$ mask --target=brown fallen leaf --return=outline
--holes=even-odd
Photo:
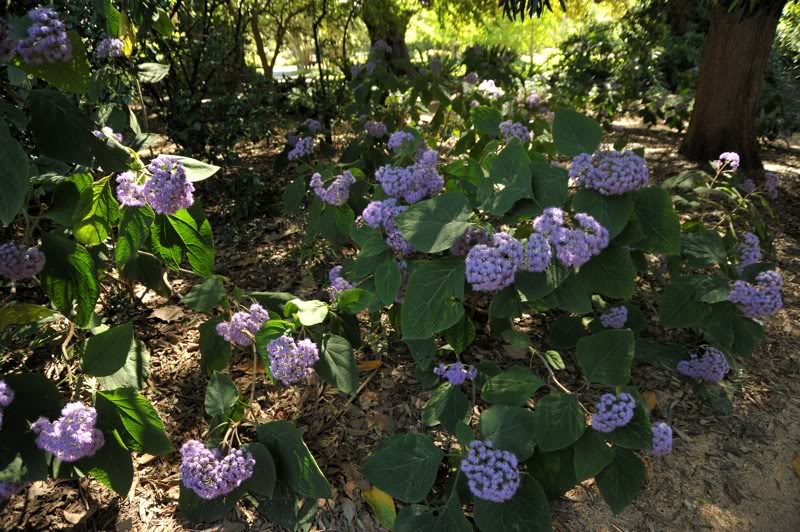
[[[382,365],[382,360],[368,360],[366,361],[362,361],[357,364],[358,369],[362,371],[370,371],[376,369]]]
[[[653,411],[657,405],[657,395],[655,391],[648,390],[642,393],[642,395],[645,401],[648,411]]]
[[[176,321],[184,317],[184,312],[182,308],[176,305],[166,305],[152,311],[151,316],[163,321],[168,322]]]
[[[800,475],[800,453],[796,453],[792,459],[792,466],[795,472],[799,477]]]

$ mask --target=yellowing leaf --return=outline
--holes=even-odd
[[[657,395],[655,391],[646,391],[641,394],[645,400],[648,411],[653,411],[657,405]]]
[[[795,472],[799,477],[800,475],[800,453],[796,453],[798,454],[795,454],[792,460],[792,466]]]
[[[392,497],[375,486],[373,486],[368,490],[362,490],[362,496],[372,509],[381,525],[389,530],[392,530],[396,519],[396,510],[394,500]]]
[[[370,371],[376,369],[382,365],[382,361],[378,360],[370,360],[366,361],[362,361],[357,364],[358,369],[362,371]]]

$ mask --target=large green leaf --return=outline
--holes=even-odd
[[[72,50],[72,56],[70,61],[56,63],[30,64],[23,62],[20,57],[15,58],[11,64],[27,73],[46,81],[51,85],[64,91],[85,95],[88,89],[90,76],[90,67],[87,57],[86,49],[80,34],[76,31],[67,32]]]
[[[722,237],[715,230],[703,230],[695,232],[682,232],[681,249],[682,255],[686,260],[687,266],[691,268],[703,268],[719,264],[725,264],[727,261],[727,254]]]
[[[635,244],[636,248],[646,252],[668,255],[679,255],[681,251],[681,239],[679,218],[673,207],[669,193],[661,187],[651,186],[633,193],[635,209],[642,230],[645,236]]]
[[[348,314],[354,315],[358,314],[371,306],[376,299],[374,294],[367,290],[360,288],[351,288],[343,291],[337,295],[335,303],[335,311]]]
[[[712,306],[712,311],[704,320],[701,327],[705,338],[711,343],[720,349],[735,356],[748,356],[752,354],[763,339],[764,335],[763,326],[754,320],[741,316],[733,304],[727,303],[721,303]]]
[[[478,106],[470,110],[471,119],[476,130],[483,135],[489,135],[491,136],[499,134],[499,126],[502,121],[502,115],[497,109],[486,106]]]
[[[256,462],[253,475],[242,485],[247,489],[260,495],[267,497],[271,497],[275,488],[277,477],[276,467],[273,459],[267,448],[259,442],[252,442],[241,446],[242,449],[252,454]]]
[[[111,375],[124,366],[130,349],[134,340],[133,325],[130,321],[121,325],[112,327],[101,333],[91,337],[87,340],[81,358],[82,371],[90,376],[102,377]]]
[[[199,497],[195,492],[188,488],[181,481],[178,504],[178,508],[183,515],[191,521],[196,523],[216,521],[227,515],[246,491],[243,485],[239,487],[225,496],[219,497],[209,500]]]
[[[445,339],[453,350],[458,354],[462,353],[473,343],[476,334],[475,327],[466,312],[456,324],[449,328],[444,333]]]
[[[287,214],[295,214],[301,205],[306,193],[306,180],[305,176],[301,174],[296,177],[285,189],[283,195],[283,208]]]
[[[534,413],[529,410],[513,406],[497,405],[484,410],[481,415],[479,425],[482,438],[491,440],[496,448],[511,451],[521,460],[525,460],[533,454],[536,442]]]
[[[547,305],[578,314],[586,314],[592,311],[591,301],[589,295],[576,276],[568,276],[552,293],[544,297],[544,301]]]
[[[451,434],[455,433],[456,427],[459,422],[465,422],[471,409],[471,404],[460,388],[444,382],[443,384],[436,388],[431,398],[424,406],[422,412],[422,421],[425,426],[433,426],[440,423]]]
[[[533,193],[536,203],[540,209],[551,207],[562,207],[566,202],[568,195],[568,173],[566,169],[554,166],[545,161],[537,160],[533,160],[530,164],[531,169]]]
[[[271,498],[256,496],[258,503],[258,509],[271,523],[292,531],[305,531],[310,530],[320,504],[316,498],[300,497],[283,481],[279,479],[275,486],[274,492]]]
[[[595,257],[582,267],[578,273],[577,278],[583,288],[590,292],[597,293],[613,298],[622,299],[630,298],[636,292],[636,270],[630,255],[624,248],[612,245]]]
[[[606,439],[618,447],[646,450],[652,448],[652,433],[649,413],[644,399],[635,387],[631,386],[624,386],[619,388],[620,391],[630,394],[634,399],[636,403],[633,419],[625,425],[605,435]]]
[[[465,516],[458,495],[458,490],[452,489],[443,507],[432,509],[417,505],[407,505],[400,512],[395,522],[393,532],[473,532],[473,527]]]
[[[545,384],[542,380],[528,369],[522,366],[514,366],[486,380],[481,391],[481,398],[493,404],[516,406],[524,406],[533,394]]]
[[[548,532],[552,530],[552,520],[548,501],[542,488],[534,478],[524,473],[521,477],[520,485],[512,499],[503,503],[496,503],[477,498],[475,500],[474,515],[476,523],[482,532],[505,532],[509,531],[526,532]]]
[[[189,293],[182,298],[182,303],[194,310],[200,312],[208,312],[216,308],[226,292],[222,278],[218,276],[209,276],[202,283],[194,285]]]
[[[118,266],[124,266],[147,241],[150,235],[150,229],[153,223],[155,216],[151,208],[146,207],[124,207],[119,224],[119,232],[116,244],[115,253],[115,259]]]
[[[555,499],[563,495],[576,486],[577,482],[574,466],[575,447],[571,446],[556,451],[546,452],[537,451],[532,457],[525,462],[529,473],[539,483],[548,499]]]
[[[514,285],[525,297],[529,301],[534,301],[550,294],[558,288],[572,273],[569,269],[554,261],[544,272],[533,272],[519,271],[516,275]]]
[[[679,278],[666,285],[662,294],[658,300],[659,322],[664,328],[684,328],[694,326],[701,322],[711,309],[710,305],[698,300],[699,283],[689,278]]]
[[[136,452],[146,453],[158,456],[162,456],[173,452],[174,448],[165,431],[163,423],[150,402],[133,388],[121,388],[114,390],[97,392],[96,399],[96,406],[100,415],[113,415],[115,411],[124,432],[119,433],[128,448]]]
[[[564,108],[558,108],[555,114],[552,129],[553,140],[556,149],[560,154],[571,157],[584,153],[591,154],[599,147],[603,136],[603,131],[599,124],[587,116],[572,110]]]
[[[614,460],[614,452],[605,441],[601,433],[595,430],[586,430],[583,435],[574,445],[574,471],[577,482],[581,482],[587,479],[594,477]]]
[[[465,263],[462,257],[451,257],[420,263],[410,274],[404,301],[401,312],[403,339],[425,339],[452,326],[460,320],[464,312],[462,303],[464,296]]]
[[[433,253],[448,249],[457,241],[471,224],[469,220],[472,215],[467,197],[462,192],[448,192],[428,200],[422,201],[413,205],[395,218],[395,222],[408,242],[421,251]]]
[[[383,262],[376,268],[374,273],[375,277],[376,294],[384,305],[390,305],[394,303],[400,289],[402,278],[400,268],[398,264],[392,257]]]
[[[166,216],[157,214],[150,228],[151,246],[154,253],[157,256],[172,270],[178,270],[182,262],[184,253],[181,238],[175,230]]]
[[[78,468],[89,473],[93,477],[122,497],[127,497],[133,481],[134,472],[133,463],[130,451],[121,442],[116,431],[104,434],[104,444],[94,455],[82,459],[75,464]]]
[[[519,200],[533,197],[530,162],[526,150],[519,139],[513,138],[493,160],[490,165],[489,174],[486,183],[491,187],[491,191],[483,205],[484,209],[488,210],[491,214],[498,216],[505,214]]]
[[[75,303],[75,322],[80,326],[85,326],[91,319],[100,290],[92,257],[84,247],[53,232],[42,234],[43,250],[46,257],[45,267],[42,273],[42,284],[53,305],[65,316],[72,316]]]
[[[150,374],[150,352],[141,340],[134,338],[130,346],[125,363],[119,370],[112,374],[107,376],[98,378],[98,383],[101,389],[112,390],[117,388],[128,387],[138,389],[143,389]]]
[[[689,358],[688,347],[678,344],[666,344],[644,339],[637,339],[635,346],[635,358],[640,361],[653,365],[673,369],[679,361]]]
[[[602,496],[614,514],[618,514],[628,506],[636,497],[644,484],[645,472],[644,466],[640,459],[631,451],[624,449],[616,449],[614,461],[596,476],[596,481]]]
[[[6,307],[0,308],[0,330],[4,331],[9,327],[16,325],[24,325],[36,323],[54,316],[54,311],[44,306],[25,303],[16,303]]]
[[[625,385],[630,381],[634,352],[634,335],[629,329],[607,330],[580,339],[577,344],[576,358],[586,378],[593,383],[612,385]]]
[[[326,334],[323,338],[320,353],[320,358],[314,369],[322,379],[344,393],[353,393],[358,387],[358,374],[357,363],[351,346],[345,338],[331,334]]]
[[[295,299],[287,303],[284,309],[284,315],[288,318],[295,315],[301,324],[308,327],[323,323],[328,314],[329,310],[328,305],[324,302],[317,300],[304,301],[299,299]]]
[[[387,437],[373,453],[362,467],[362,471],[369,481],[396,499],[409,503],[418,502],[425,498],[436,480],[438,469],[444,454],[434,443],[432,437],[422,434],[402,434]]]
[[[559,393],[551,393],[537,401],[534,416],[537,443],[540,449],[545,452],[558,450],[569,446],[576,442],[582,435],[586,428],[583,414],[579,407],[577,396]]]
[[[592,216],[609,231],[609,237],[613,239],[620,234],[628,223],[634,211],[634,202],[630,194],[611,196],[603,195],[593,190],[583,188],[576,193],[572,201],[572,206],[575,212],[585,212]]]
[[[146,254],[141,254],[137,253],[126,262],[123,268],[122,273],[123,277],[131,281],[138,282],[152,290],[157,294],[166,297],[171,296],[172,292],[171,286],[166,281],[165,276],[166,272],[162,263],[157,257]]]
[[[80,243],[87,246],[95,246],[105,241],[111,233],[119,218],[119,204],[113,195],[109,175],[97,181],[92,185],[91,194],[82,195],[81,200],[74,214],[74,221],[73,232],[76,240]]]
[[[19,143],[12,138],[0,136],[0,173],[3,177],[3,189],[0,195],[0,222],[8,226],[23,208],[26,196],[30,187],[28,157]]]
[[[523,311],[521,298],[515,285],[510,285],[493,294],[489,310],[489,315],[492,320],[507,318],[515,319],[521,317]]]
[[[235,384],[226,374],[219,372],[214,372],[206,389],[204,405],[205,411],[208,415],[220,421],[224,421],[228,419],[232,413],[240,397],[239,391]]]
[[[293,424],[287,421],[281,420],[258,425],[257,434],[259,442],[266,446],[275,460],[279,478],[284,481],[297,493],[304,496],[314,498],[331,498],[331,486],[320,470],[318,465],[305,444],[301,434]]]
[[[216,174],[220,169],[220,167],[197,160],[189,157],[181,156],[171,156],[173,157],[183,164],[186,171],[187,180],[191,182],[197,182],[202,181]]]
[[[195,202],[189,209],[182,209],[167,217],[170,224],[179,237],[193,271],[200,275],[209,276],[213,274],[214,264],[214,255],[213,238],[210,225],[199,202]]]
[[[560,316],[550,324],[550,329],[546,340],[549,345],[557,349],[570,349],[574,348],[579,340],[587,334],[581,317],[575,316]]]
[[[405,340],[411,354],[420,370],[426,370],[431,367],[436,350],[436,345],[433,337],[428,338],[412,340]]]

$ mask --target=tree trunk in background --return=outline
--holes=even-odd
[[[726,151],[735,151],[741,156],[741,165],[744,169],[755,170],[762,168],[757,141],[757,116],[759,108],[759,98],[776,29],[785,0],[776,0],[750,14],[745,14],[740,11],[730,13],[720,6],[714,9],[709,33],[706,39],[694,107],[689,127],[680,147],[680,153],[691,160],[704,161],[716,159],[719,154]]]
[[[400,7],[394,0],[370,0],[365,2],[362,11],[362,18],[367,28],[371,44],[383,39],[393,50],[387,58],[393,70],[397,73],[409,73],[412,69],[407,45],[405,39],[405,35],[410,19],[413,15],[414,11]]]
[[[272,69],[270,65],[259,23],[259,14],[254,14],[251,19],[251,28],[256,46],[257,51],[265,76],[268,80],[272,80]]]

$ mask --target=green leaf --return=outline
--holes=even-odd
[[[697,301],[698,283],[690,279],[679,278],[666,285],[662,294],[658,300],[659,322],[664,328],[685,328],[698,325],[711,310],[709,304]]]
[[[571,349],[575,347],[580,339],[587,335],[582,319],[583,318],[570,316],[559,316],[550,326],[549,333],[546,340],[549,345],[557,349]]]
[[[19,143],[14,139],[0,137],[0,173],[3,177],[3,190],[0,196],[0,221],[5,225],[9,225],[24,207],[26,197],[30,188],[28,157]]]
[[[581,482],[587,479],[593,478],[601,471],[613,461],[615,455],[613,450],[608,445],[601,434],[595,430],[586,430],[583,435],[574,445],[574,470],[577,482]]]
[[[0,308],[0,330],[5,331],[10,327],[16,325],[24,325],[33,324],[56,315],[52,310],[44,306],[24,303],[16,303],[6,307]]]
[[[99,296],[100,289],[96,276],[95,267],[92,257],[83,246],[64,238],[56,233],[42,233],[43,249],[46,259],[42,275],[42,283],[46,292],[55,308],[68,317],[73,315],[73,306],[77,303],[74,319],[77,325],[84,326],[89,323],[94,311],[95,304]]]
[[[564,108],[558,108],[555,114],[552,127],[553,141],[556,149],[560,154],[571,157],[584,153],[591,154],[599,147],[603,136],[603,131],[599,124],[587,116],[572,110]]]
[[[478,106],[470,110],[473,125],[478,132],[483,135],[493,136],[499,134],[499,126],[503,119],[500,111],[492,107],[484,106]]]
[[[88,339],[81,357],[82,372],[92,376],[101,377],[112,375],[124,366],[130,349],[134,340],[134,333],[132,321],[121,325],[112,327],[105,331]]]
[[[198,200],[188,209],[182,209],[167,217],[170,224],[179,238],[193,271],[199,275],[208,276],[213,275],[214,263],[214,255],[213,238],[210,225]]]
[[[536,430],[536,439],[540,450],[545,452],[558,450],[569,446],[576,442],[582,435],[586,428],[584,416],[578,405],[578,398],[574,395],[552,393],[538,400],[534,413],[534,419]]]
[[[134,471],[133,463],[130,451],[126,449],[120,440],[118,435],[115,431],[110,434],[105,434],[105,443],[94,455],[82,459],[75,464],[78,468],[89,473],[93,477],[122,497],[127,497],[133,481]]]
[[[87,93],[90,75],[90,68],[85,47],[79,33],[73,30],[67,32],[72,50],[71,60],[67,62],[39,64],[30,64],[23,62],[19,56],[12,60],[13,65],[27,73],[46,81],[51,85],[64,91],[83,95]]]
[[[361,490],[362,497],[370,507],[381,525],[390,531],[394,530],[397,515],[394,500],[393,498],[375,486],[371,486],[369,490]]]
[[[204,405],[206,413],[213,418],[221,420],[227,420],[230,416],[239,400],[240,396],[239,390],[230,378],[226,374],[218,372],[214,372],[206,389]]]
[[[475,328],[471,320],[465,313],[462,317],[456,324],[449,328],[444,333],[445,339],[452,348],[456,354],[461,354],[473,343],[476,333]]]
[[[123,267],[147,241],[150,235],[150,229],[156,216],[150,207],[123,207],[122,214],[119,225],[119,232],[116,244],[115,253],[115,259],[118,267]]]
[[[545,272],[531,272],[521,271],[517,272],[514,285],[525,297],[529,301],[534,301],[544,297],[550,294],[554,291],[571,275],[571,271],[565,267],[554,261]]]
[[[433,337],[414,340],[405,340],[406,343],[418,367],[423,370],[426,370],[430,368],[436,351],[436,345]]]
[[[481,391],[482,398],[490,403],[513,406],[524,406],[532,395],[545,384],[542,380],[528,369],[521,366],[514,366],[503,372],[488,379],[484,384]]]
[[[334,386],[343,393],[353,393],[358,387],[358,376],[357,363],[350,344],[342,337],[330,334],[323,336],[319,362],[315,365],[315,370],[325,382]]]
[[[438,469],[444,454],[434,443],[432,437],[422,434],[404,434],[386,437],[362,467],[362,472],[370,482],[396,499],[409,503],[418,502],[425,498],[436,480]]]
[[[574,211],[588,213],[609,231],[609,238],[612,239],[621,233],[628,223],[634,211],[634,202],[632,196],[628,194],[613,196],[606,196],[590,189],[582,188],[573,196],[572,205]]]
[[[95,246],[105,241],[111,233],[119,218],[119,205],[113,194],[110,182],[110,175],[99,180],[92,185],[91,194],[83,195],[74,214],[74,225],[73,230],[75,238],[78,242],[87,246]]]
[[[324,302],[318,300],[304,301],[298,299],[294,299],[287,304],[287,308],[291,305],[296,309],[294,312],[284,311],[284,313],[287,317],[296,313],[297,317],[301,324],[308,327],[322,323],[328,315],[329,309],[328,305]]]
[[[157,214],[151,227],[151,244],[154,254],[160,258],[167,266],[173,270],[178,270],[181,265],[184,253],[181,238],[172,226],[167,217],[163,215]]]
[[[634,337],[632,332],[626,328],[619,330],[608,330],[582,338],[577,342],[576,358],[587,379],[593,383],[612,385],[626,385],[631,380],[631,370],[634,354]]]
[[[480,417],[479,426],[482,439],[488,439],[492,441],[496,448],[513,452],[522,462],[532,455],[537,442],[536,441],[534,413],[529,410],[513,406],[497,405],[484,410]]]
[[[636,248],[646,252],[668,255],[679,255],[681,250],[681,239],[679,218],[673,207],[669,193],[661,187],[651,186],[633,193],[636,214],[645,238],[636,243]]]
[[[674,369],[679,361],[689,358],[688,348],[679,344],[666,344],[644,339],[637,339],[635,346],[635,355],[636,359],[653,365],[664,367],[670,369]]]
[[[562,207],[566,202],[568,195],[568,172],[566,169],[554,166],[545,161],[533,160],[530,164],[532,179],[533,194],[536,202],[540,209],[551,207]]]
[[[459,321],[464,312],[462,303],[464,296],[465,265],[463,258],[457,257],[423,262],[411,270],[401,314],[403,334],[403,340],[428,338],[450,327]]]
[[[462,235],[466,229],[472,225],[469,221],[472,215],[467,197],[462,192],[447,192],[431,199],[419,202],[411,206],[404,212],[395,217],[395,223],[402,233],[406,240],[419,250],[425,252],[433,253],[449,249]]]
[[[559,352],[553,350],[549,350],[542,353],[547,363],[552,369],[557,370],[564,370],[566,367],[561,356]]]
[[[110,391],[98,391],[96,397],[96,406],[100,415],[116,411],[125,433],[120,433],[127,447],[133,451],[161,456],[171,453],[175,450],[166,433],[162,422],[158,414],[149,401],[134,389],[130,388],[121,388]]]
[[[764,329],[757,321],[741,316],[734,305],[727,303],[722,303],[713,306],[711,312],[704,320],[701,327],[705,339],[723,351],[736,356],[748,356],[752,354],[764,338]]]
[[[175,28],[169,15],[163,8],[157,8],[156,11],[157,16],[153,23],[153,30],[166,37],[171,37],[175,29]]]
[[[623,449],[616,449],[614,461],[596,476],[596,482],[602,496],[614,514],[618,514],[628,506],[636,497],[644,484],[645,476],[645,471],[643,463],[633,452]]]
[[[201,283],[194,285],[189,293],[181,299],[182,303],[192,309],[198,312],[209,312],[217,307],[220,301],[224,296],[226,292],[222,279],[218,276],[210,276]]]
[[[520,485],[512,499],[503,503],[496,503],[477,498],[475,500],[474,515],[476,524],[482,532],[505,532],[509,531],[528,532],[548,532],[552,530],[550,507],[544,492],[536,480],[529,475],[522,474]]]
[[[273,459],[268,449],[260,443],[256,442],[252,442],[241,446],[242,449],[252,454],[256,462],[253,474],[243,485],[247,490],[266,497],[272,497],[275,488],[277,477],[276,467]]]
[[[587,293],[576,276],[570,276],[562,283],[558,287],[555,291],[545,297],[544,301],[547,305],[578,314],[586,314],[592,311],[591,301]]]
[[[310,529],[314,521],[319,505],[317,498],[299,497],[283,480],[278,480],[272,497],[268,499],[262,496],[256,496],[259,512],[272,523],[279,526],[292,531],[301,531]]]
[[[198,182],[207,179],[217,173],[220,169],[220,167],[197,160],[189,157],[173,155],[172,157],[182,163],[185,169],[188,182]]]
[[[577,482],[574,466],[574,447],[570,446],[556,451],[546,452],[537,451],[526,463],[529,472],[540,485],[548,499],[555,499],[563,495],[576,486]]]
[[[209,500],[204,499],[198,496],[195,492],[188,488],[181,482],[178,504],[179,511],[188,519],[193,522],[206,522],[217,521],[229,513],[245,493],[245,488],[241,486],[225,496],[219,497]]]
[[[349,236],[355,223],[355,214],[350,206],[346,204],[335,208],[335,223],[336,227],[340,233],[346,236]]]
[[[127,261],[122,271],[123,277],[131,281],[139,282],[159,295],[166,297],[172,296],[172,289],[165,279],[165,270],[160,260],[156,257],[137,253]]]
[[[111,375],[98,378],[98,383],[101,388],[107,390],[112,390],[117,388],[128,387],[138,389],[144,388],[150,373],[150,355],[149,351],[143,342],[138,339],[134,338],[130,346],[125,363],[120,369]]]
[[[156,83],[164,79],[168,74],[170,69],[169,65],[154,63],[140,63],[137,68],[137,76],[140,82],[145,83]]]
[[[522,303],[518,292],[515,286],[511,285],[495,293],[490,304],[489,315],[491,319],[514,318],[519,318],[522,314]]]
[[[366,290],[359,288],[350,288],[342,292],[337,296],[335,304],[337,311],[355,315],[368,308],[375,298],[374,294]]]
[[[597,293],[613,298],[624,299],[630,298],[636,292],[636,270],[630,255],[624,248],[612,245],[593,258],[579,270],[577,278],[583,288],[590,292]]]
[[[652,448],[652,433],[649,413],[646,407],[646,402],[636,388],[631,386],[623,386],[618,390],[629,394],[635,399],[636,405],[633,418],[629,423],[605,435],[606,439],[611,443],[618,447],[646,450]]]
[[[432,509],[417,505],[407,505],[400,512],[395,523],[394,532],[473,532],[473,527],[464,515],[457,491],[453,489],[448,497],[443,507]]]
[[[392,257],[383,262],[376,268],[374,273],[375,277],[376,293],[378,297],[384,305],[390,305],[394,303],[400,289],[402,279],[401,270],[397,262]]]
[[[719,264],[725,264],[727,261],[727,254],[724,243],[721,236],[715,230],[703,230],[696,232],[682,233],[681,246],[682,255],[686,260],[687,266],[691,268],[703,268]]]
[[[493,160],[489,170],[488,183],[491,187],[491,194],[483,204],[483,208],[487,210],[492,214],[499,216],[505,214],[515,203],[521,199],[533,197],[530,162],[526,150],[518,139],[513,138]]]
[[[279,478],[284,481],[297,493],[304,496],[314,498],[331,498],[331,486],[320,470],[314,458],[306,446],[300,433],[291,422],[280,420],[258,425],[257,434],[259,442],[267,447],[275,460]]]
[[[306,192],[306,178],[301,174],[294,179],[285,189],[283,195],[283,205],[284,209],[287,214],[292,214],[296,213],[302,203]]]
[[[432,426],[440,424],[451,434],[455,433],[456,427],[459,422],[466,422],[471,409],[471,405],[465,394],[459,388],[447,383],[443,383],[436,388],[431,398],[424,406],[422,412],[422,421],[425,426]]]

